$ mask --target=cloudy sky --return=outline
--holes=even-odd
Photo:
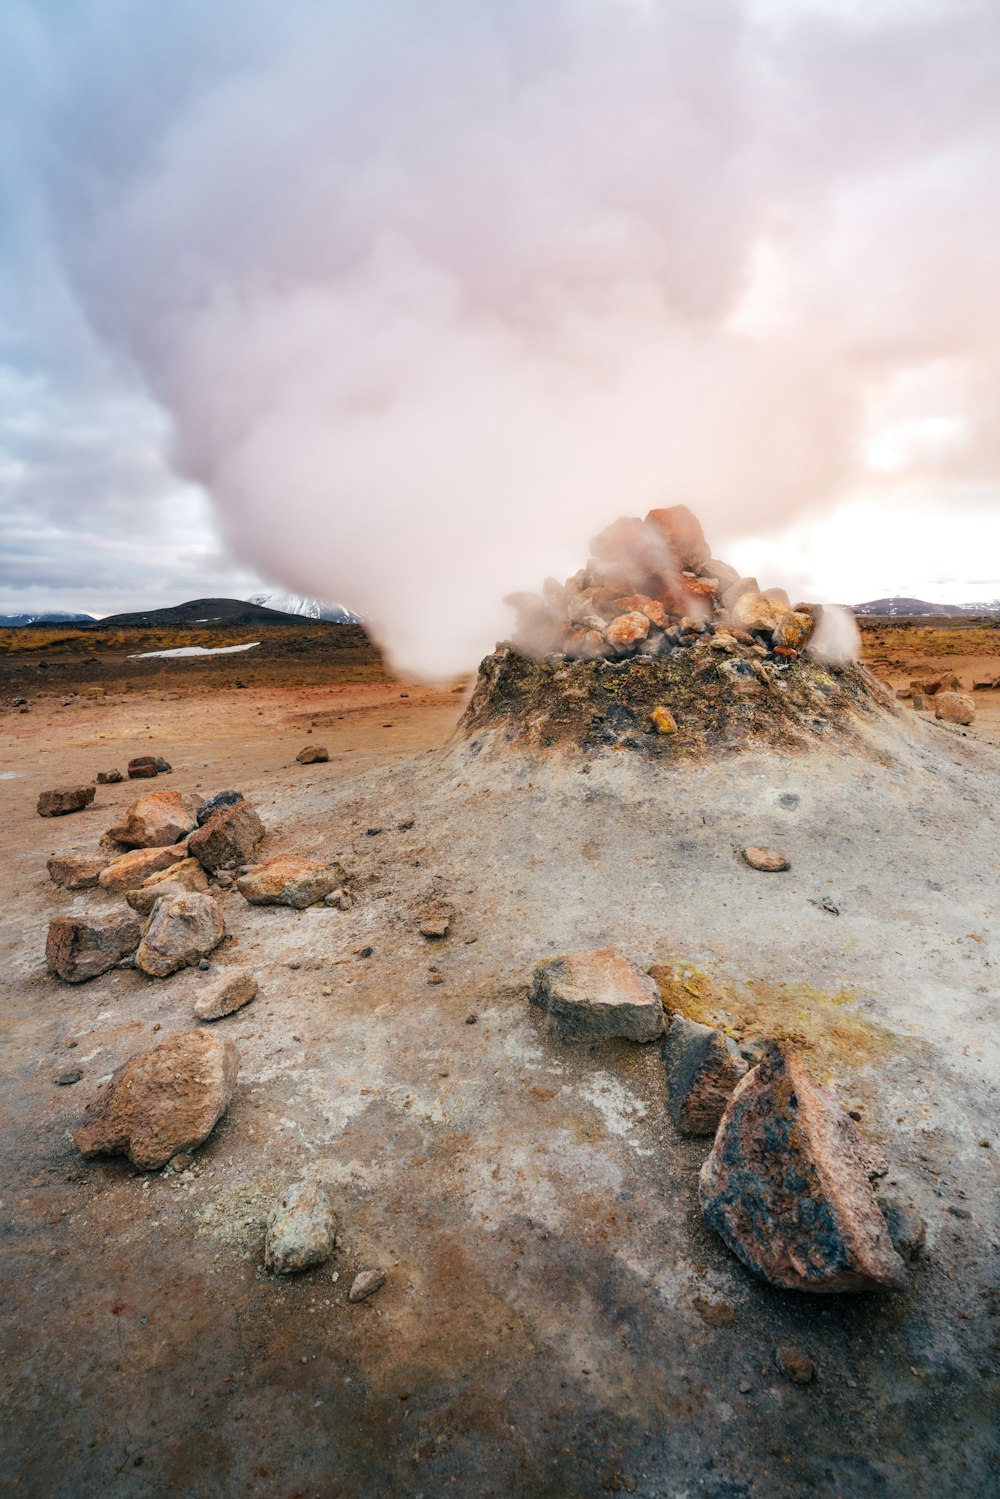
[[[140,0],[4,0],[0,39],[0,611],[77,607],[99,613],[275,584],[352,604],[372,619],[400,664],[434,673],[465,665],[505,627],[500,594],[580,565],[587,537],[615,515],[683,499],[700,511],[717,553],[798,594],[851,601],[894,592],[959,603],[1000,597],[1000,172],[1000,7],[992,0],[379,0],[331,6],[308,0],[178,0],[154,13]]]

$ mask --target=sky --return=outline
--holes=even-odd
[[[992,0],[445,0],[320,4],[315,0],[178,0],[153,12],[138,0],[4,0],[0,23],[0,613],[69,607],[99,614],[275,586],[341,602],[364,612],[398,664],[433,677],[471,664],[507,626],[501,595],[577,569],[590,536],[618,514],[686,501],[701,515],[717,555],[799,596],[853,602],[890,593],[964,603],[1000,598],[1000,171],[1000,7]]]

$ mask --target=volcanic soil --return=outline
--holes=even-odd
[[[1000,909],[1000,692],[976,694],[978,723],[963,731],[898,704],[859,739],[672,767],[630,752],[525,754],[454,732],[468,693],[390,681],[371,652],[310,665],[309,648],[235,664],[179,659],[120,669],[110,642],[94,668],[65,653],[46,671],[0,662],[0,795],[5,831],[0,937],[4,996],[0,1152],[3,1300],[1,1387],[4,1491],[53,1499],[131,1496],[594,1496],[621,1491],[658,1499],[986,1495],[995,1483],[997,979]],[[735,1037],[787,1036],[890,1158],[884,1190],[926,1219],[926,1247],[904,1292],[862,1297],[793,1295],[754,1281],[698,1216],[697,1174],[710,1142],[679,1138],[666,1115],[660,1047],[568,1039],[525,999],[534,964],[557,953],[614,944],[659,973],[667,1007],[726,1025]],[[141,791],[242,789],[269,828],[264,850],[341,858],[349,871],[353,909],[250,908],[236,891],[217,891],[230,934],[210,965],[159,980],[122,970],[73,988],[45,972],[45,932],[54,914],[114,909],[110,895],[56,889],[44,870],[49,853],[89,849]],[[261,994],[218,1026],[240,1049],[240,1081],[228,1112],[186,1171],[146,1174],[120,1160],[82,1161],[71,1136],[97,1086],[129,1055],[189,1026],[199,986],[230,965],[253,967]],[[303,1175],[324,1184],[338,1215],[338,1247],[325,1267],[282,1280],[263,1270],[263,1221],[279,1193]],[[954,636],[871,635],[875,669],[895,686],[925,663],[969,677],[966,659],[1000,663],[998,632]],[[163,780],[100,786],[93,806],[63,819],[37,818],[36,796],[152,751],[174,766]],[[817,1367],[813,1384],[792,1384],[774,1362],[780,1345],[798,1347]],[[747,842],[784,850],[788,873],[757,873],[739,857]],[[346,1299],[355,1272],[376,1266],[387,1274],[384,1287],[360,1305]],[[420,936],[421,912],[444,900],[455,912],[445,939]],[[328,763],[297,765],[298,749],[326,745]]]

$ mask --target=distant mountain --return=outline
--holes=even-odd
[[[361,616],[338,604],[326,604],[320,601],[288,593],[263,593],[252,595],[248,602],[255,605],[262,606],[284,613],[302,616],[312,619],[338,623],[361,623]]]
[[[95,618],[90,614],[54,611],[32,614],[0,615],[0,628],[18,628],[30,625],[54,625],[93,622]]]
[[[852,611],[855,615],[888,617],[905,616],[924,616],[951,617],[962,616],[972,611],[957,605],[939,604],[908,597],[891,597],[854,605]],[[978,612],[991,612],[987,609],[979,609]]]
[[[111,616],[94,622],[101,628],[130,628],[150,627],[159,628],[184,626],[219,625],[256,628],[279,625],[323,624],[327,622],[241,600],[224,598],[195,599],[176,606]]]

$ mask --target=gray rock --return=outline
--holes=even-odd
[[[349,1300],[354,1303],[360,1302],[372,1295],[384,1285],[386,1277],[384,1272],[380,1269],[368,1269],[362,1271],[354,1278],[349,1293]]]
[[[733,1089],[747,1070],[747,1065],[733,1041],[719,1030],[676,1015],[668,1031],[666,1053],[668,1108],[675,1125],[681,1133],[698,1136],[714,1134]]]
[[[335,1240],[336,1221],[328,1199],[322,1188],[304,1180],[290,1188],[276,1204],[268,1218],[265,1239],[264,1261],[267,1269],[277,1274],[295,1273],[323,1263],[332,1253]]]
[[[659,1039],[664,1029],[663,1009],[657,985],[636,964],[617,949],[610,948],[556,958],[536,968],[529,993],[530,1002],[554,1014],[571,1030],[602,1037],[618,1037],[643,1042]]]
[[[165,977],[183,967],[195,965],[222,941],[226,930],[222,915],[216,902],[210,895],[198,892],[188,892],[169,898],[161,898],[153,909],[145,935],[136,952],[136,965],[151,976]]]
[[[258,982],[250,971],[240,969],[223,974],[199,990],[192,1010],[196,1018],[207,1021],[218,1019],[237,1011],[252,1000],[258,992]]]

